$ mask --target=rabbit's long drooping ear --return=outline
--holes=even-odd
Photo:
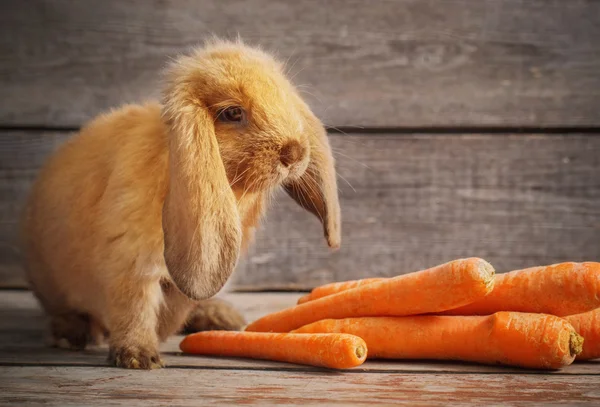
[[[341,218],[334,161],[326,132],[319,120],[312,113],[307,112],[304,117],[309,126],[307,130],[310,144],[310,157],[309,164],[304,174],[297,180],[285,185],[286,192],[301,206],[320,218],[328,245],[332,248],[338,248],[341,243]]]
[[[235,267],[239,255],[241,243],[241,224],[235,198],[228,181],[215,134],[213,120],[207,108],[189,95],[189,83],[172,83],[166,94],[163,115],[169,130],[169,190],[163,207],[164,255],[168,270],[174,282],[185,295],[196,300],[208,298],[216,294],[223,286]]]

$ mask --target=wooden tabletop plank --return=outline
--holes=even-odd
[[[600,361],[577,362],[560,370],[551,371],[524,369],[506,366],[491,366],[449,361],[405,360],[369,360],[359,367],[352,369],[352,371],[375,374],[384,373],[456,374],[507,375],[517,374],[545,376],[596,376],[600,382]],[[71,351],[45,347],[42,340],[35,335],[8,335],[0,333],[0,367],[21,366],[70,367],[86,367],[111,368],[107,361],[108,347],[100,347],[83,351]],[[174,336],[161,346],[162,357],[168,369],[182,368],[189,369],[281,371],[300,372],[318,372],[324,369],[287,363],[237,358],[193,356],[181,354],[177,346],[182,337]],[[22,341],[17,345],[3,345],[12,340]]]
[[[374,276],[391,276],[430,267],[456,258],[478,256],[488,260],[501,272],[523,267],[567,261],[600,260],[600,186],[597,181],[600,170],[600,136],[581,134],[498,135],[366,134],[348,136],[332,133],[330,140],[336,156],[342,215],[342,248],[332,253],[325,245],[318,219],[303,210],[284,194],[278,196],[257,236],[256,243],[240,264],[234,276],[232,287],[244,290],[308,289],[327,282]],[[47,155],[68,137],[70,133],[50,132],[0,132],[0,286],[23,286],[17,237],[19,213],[30,185]]]
[[[170,59],[214,34],[231,38],[237,36],[276,52],[284,62],[319,116],[331,125],[380,127],[417,126],[587,126],[600,124],[597,107],[600,103],[600,75],[598,50],[600,46],[600,2],[593,0],[548,1],[544,0],[445,0],[417,1],[413,0],[359,1],[330,0],[317,4],[310,0],[298,0],[284,3],[274,0],[225,1],[221,0],[101,0],[3,0],[0,5],[0,125],[77,126],[98,113],[119,104],[159,96],[159,73]]]
[[[44,320],[42,313],[30,292],[2,290],[0,294],[0,366],[82,366],[107,367],[107,347],[97,347],[81,352],[74,352],[46,347],[44,343]],[[429,373],[434,374],[449,373],[508,374],[518,373],[525,374],[559,375],[593,375],[600,376],[600,360],[583,363],[576,363],[561,370],[548,372],[497,366],[488,366],[465,363],[430,361],[369,361],[355,370],[370,373]],[[305,366],[275,362],[230,358],[218,358],[181,355],[178,346],[182,336],[174,336],[161,346],[165,361],[170,368],[256,370],[281,371],[302,371],[313,372],[322,370]],[[251,321],[264,315],[295,304],[300,294],[286,293],[230,293],[222,296],[236,306]]]
[[[66,406],[75,405],[126,405],[143,400],[145,406],[171,405],[194,406],[199,404],[228,406],[245,404],[258,405],[346,405],[361,406],[384,405],[430,406],[434,405],[479,406],[485,405],[538,406],[558,405],[567,406],[598,405],[600,398],[597,376],[544,376],[543,380],[533,375],[478,375],[474,374],[438,375],[384,373],[374,374],[321,371],[310,372],[275,372],[263,371],[164,369],[157,371],[129,371],[91,367],[3,367],[0,371],[0,403],[19,405],[41,404]]]

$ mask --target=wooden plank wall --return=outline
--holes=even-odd
[[[77,0],[3,0],[0,4],[0,280],[5,287],[23,285],[15,236],[18,213],[29,186],[44,158],[86,120],[111,106],[158,96],[159,71],[171,57],[189,49],[211,34],[243,38],[275,52],[289,64],[295,83],[305,85],[306,97],[317,114],[332,128],[331,140],[336,153],[344,219],[344,248],[333,254],[324,249],[318,222],[282,195],[259,234],[257,243],[238,270],[232,287],[245,290],[309,288],[322,282],[373,275],[391,275],[426,267],[461,256],[482,256],[502,271],[561,260],[600,260],[600,110],[600,0],[413,0],[362,1],[188,0]]]
[[[16,125],[76,126],[102,109],[156,95],[158,73],[169,57],[189,49],[211,34],[231,37],[239,33],[243,38],[277,52],[284,59],[290,58],[296,83],[309,85],[321,101],[314,100],[316,112],[332,125],[383,126],[527,125],[531,126],[598,125],[599,86],[597,49],[600,36],[600,2],[593,0],[389,0],[378,1],[302,0],[283,2],[272,0],[229,1],[217,0],[77,0],[2,0],[0,18],[1,50],[0,81],[2,92],[0,122]]]

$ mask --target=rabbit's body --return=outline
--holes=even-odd
[[[176,289],[163,290],[160,283],[170,281],[163,255],[162,208],[168,185],[168,153],[166,128],[161,119],[160,105],[142,106],[130,106],[97,119],[59,150],[47,165],[33,191],[27,215],[27,254],[29,277],[33,289],[51,317],[59,319],[72,314],[86,315],[91,324],[103,327],[122,326],[125,330],[135,323],[156,325],[157,309],[160,335],[166,337],[180,327],[194,303]],[[151,305],[148,315],[131,314],[127,309],[136,299],[136,293],[143,294],[141,300]],[[169,318],[164,317],[165,309],[169,309]]]
[[[42,170],[32,192],[23,222],[26,268],[31,286],[50,318],[53,340],[75,348],[82,348],[96,336],[108,334],[112,360],[119,366],[148,368],[161,366],[157,343],[181,328],[192,309],[199,305],[219,313],[221,307],[208,299],[220,289],[235,265],[239,251],[249,243],[272,191],[286,179],[300,180],[303,173],[313,171],[314,186],[292,185],[291,195],[322,218],[331,246],[337,246],[339,214],[334,213],[338,196],[328,199],[332,185],[323,186],[318,171],[333,171],[333,163],[326,140],[295,139],[296,134],[269,135],[260,147],[261,138],[256,136],[251,146],[239,145],[252,136],[243,134],[254,122],[241,127],[237,122],[211,123],[210,103],[199,98],[190,79],[209,68],[189,65],[202,58],[189,58],[175,66],[164,104],[152,103],[142,106],[127,106],[97,118],[58,150]],[[261,53],[238,44],[221,44],[202,56],[212,64],[212,55],[221,65],[220,52],[229,53],[247,64],[272,64],[271,60]],[[299,143],[311,143],[312,153],[303,155]],[[313,126],[319,122],[307,111],[301,111]],[[258,120],[260,111],[255,105],[252,120]],[[321,195],[312,198],[308,194],[319,188]]]

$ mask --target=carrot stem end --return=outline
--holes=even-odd
[[[360,345],[356,347],[355,353],[358,359],[362,359],[365,355],[366,354],[366,350],[364,346]]]
[[[570,339],[569,343],[570,351],[571,356],[575,356],[580,354],[583,350],[583,347],[584,339],[582,336],[577,333],[573,331],[570,335]]]

